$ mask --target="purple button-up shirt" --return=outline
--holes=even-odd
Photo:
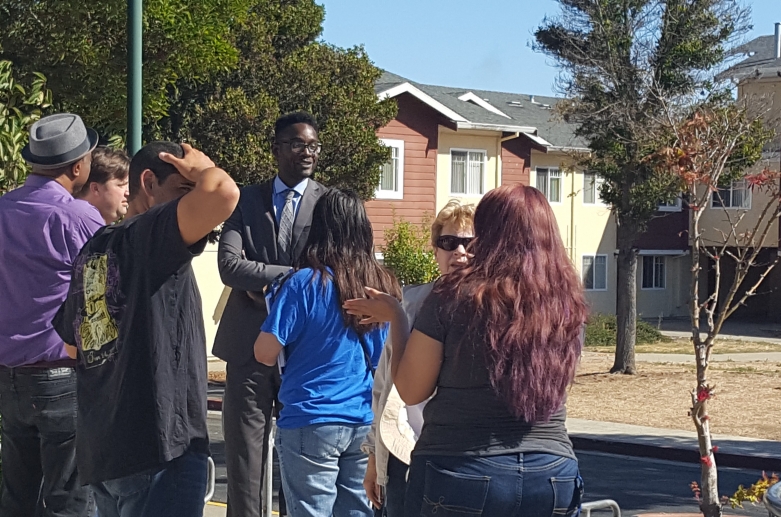
[[[67,358],[62,341],[53,328],[51,321],[67,295],[71,276],[71,266],[81,248],[104,223],[98,211],[87,202],[75,199],[62,185],[52,179],[36,175],[30,175],[23,186],[0,197],[0,365],[14,367]]]

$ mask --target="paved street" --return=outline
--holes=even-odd
[[[691,482],[699,479],[699,466],[691,464],[589,452],[579,452],[580,467],[586,486],[586,501],[608,498],[616,500],[621,507],[624,515],[629,516],[642,512],[698,512],[698,506],[689,487]],[[220,503],[226,500],[226,480],[223,453],[224,449],[219,414],[212,414],[209,419],[213,455],[218,468],[216,493],[213,501]],[[762,475],[759,471],[720,468],[720,492],[725,495],[734,493],[739,484],[749,485]],[[762,506],[748,506],[744,509],[728,510],[728,514],[761,517],[768,515]],[[210,505],[205,513],[209,517],[224,516],[224,506]],[[595,513],[595,515],[609,515],[609,513]],[[276,478],[275,487],[279,485]]]

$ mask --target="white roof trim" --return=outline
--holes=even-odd
[[[511,117],[507,115],[497,108],[485,100],[481,98],[471,91],[458,97],[459,100],[467,102],[472,102],[477,105],[488,111],[511,120]]]
[[[564,146],[556,146],[552,145],[549,147],[549,151],[566,152],[590,153],[591,153],[591,149],[587,148],[580,147]]]
[[[690,252],[690,250],[647,250],[643,249],[638,251],[638,255],[643,256],[675,256],[688,255]]]
[[[547,148],[553,147],[553,144],[549,142],[543,138],[539,136],[528,133],[526,133],[525,136],[534,142],[538,144]]]
[[[537,131],[537,127],[527,126],[519,126],[498,124],[474,123],[467,121],[457,121],[457,129],[472,130],[483,130],[507,132],[513,133],[517,132],[522,133],[533,133]]]
[[[404,93],[408,93],[447,117],[456,122],[469,122],[465,118],[436,100],[413,85],[408,82],[405,82],[378,94],[379,99],[392,98]]]

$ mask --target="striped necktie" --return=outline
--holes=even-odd
[[[279,230],[277,239],[278,251],[278,258],[281,265],[292,265],[292,252],[291,248],[292,240],[292,234],[294,219],[294,213],[293,198],[296,192],[292,189],[289,189],[284,192],[285,196],[285,202],[279,224]]]

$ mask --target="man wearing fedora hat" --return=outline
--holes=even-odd
[[[78,479],[75,458],[76,396],[75,362],[68,357],[62,341],[50,323],[67,294],[73,262],[81,248],[103,224],[99,212],[86,202],[75,200],[72,194],[80,189],[89,177],[92,151],[98,142],[97,132],[85,127],[79,115],[58,114],[42,118],[31,126],[29,143],[21,152],[33,169],[23,186],[0,197],[0,341],[0,415],[2,419],[2,492],[0,496],[0,515],[82,516],[88,513],[88,491]]]

